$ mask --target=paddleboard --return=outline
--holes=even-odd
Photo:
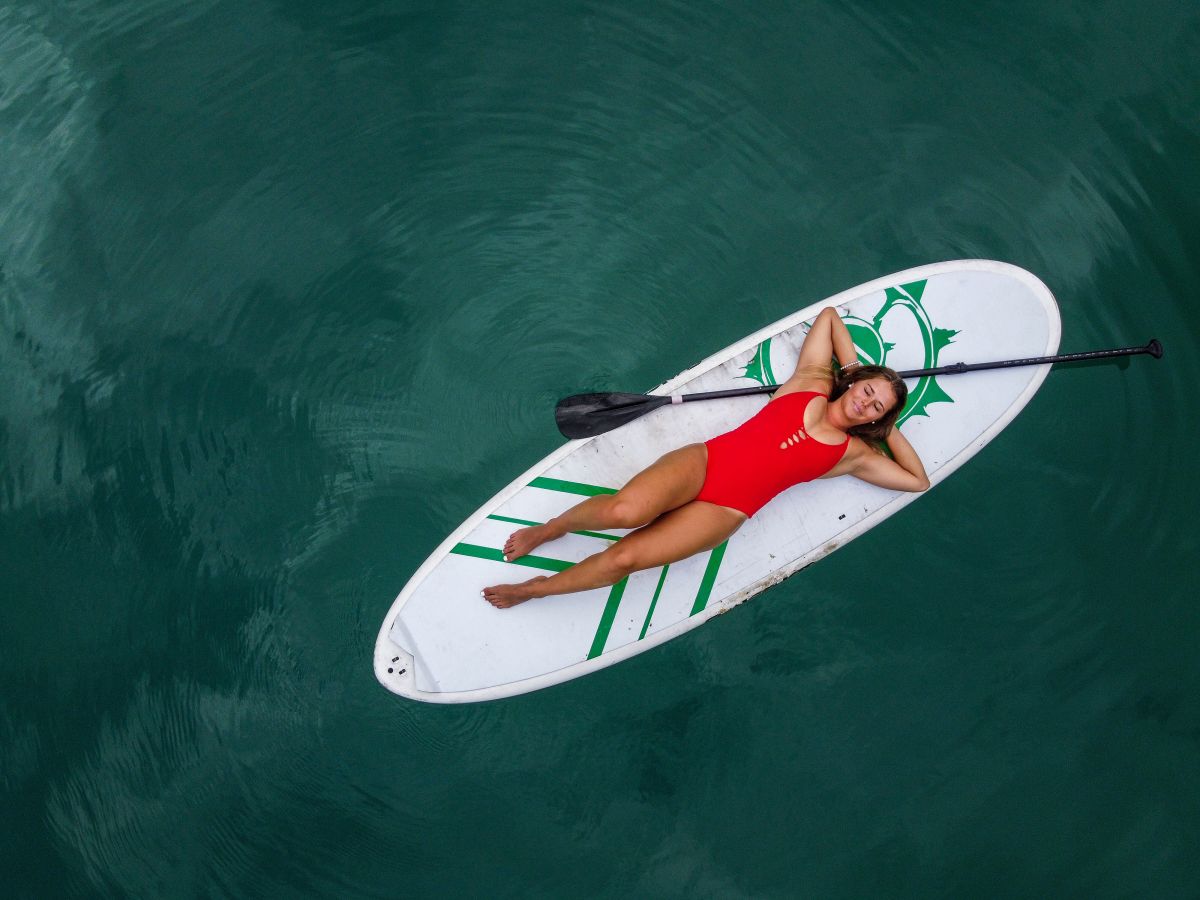
[[[632,575],[611,588],[533,600],[507,610],[496,610],[480,597],[482,587],[559,571],[610,545],[628,531],[578,532],[538,547],[529,557],[506,563],[500,550],[512,530],[552,518],[588,496],[612,493],[666,451],[731,430],[768,402],[760,395],[666,406],[610,433],[567,443],[504,488],[442,542],[402,589],[383,621],[373,656],[377,679],[392,692],[415,700],[450,703],[497,699],[548,687],[617,663],[685,633],[805,568],[923,496],[886,490],[846,477],[801,484],[776,497],[724,544],[686,560]],[[659,394],[688,393],[779,383],[792,373],[807,329],[823,307],[835,306],[852,334],[861,362],[885,364],[899,370],[1055,354],[1060,340],[1060,318],[1053,295],[1036,276],[1012,265],[989,260],[963,260],[927,265],[880,278],[808,306],[714,354],[652,391]],[[1050,369],[1046,365],[914,379],[899,426],[920,454],[933,486],[948,477],[997,435],[1029,401]]]

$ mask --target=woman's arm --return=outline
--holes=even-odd
[[[869,483],[888,489],[921,493],[931,486],[921,460],[909,441],[894,427],[888,435],[886,443],[892,454],[892,459],[861,444],[856,458],[848,473]]]
[[[799,390],[812,389],[815,382],[821,382],[820,390],[829,391],[829,376],[818,377],[814,373],[820,369],[829,369],[831,358],[836,358],[842,367],[857,363],[857,355],[849,332],[834,307],[827,307],[820,312],[808,332],[802,345],[795,371],[774,396],[779,396]]]
[[[828,306],[820,312],[806,336],[801,348],[797,368],[816,366],[828,366],[832,357],[836,357],[840,365],[848,365],[857,360],[857,355],[849,332],[835,309]]]

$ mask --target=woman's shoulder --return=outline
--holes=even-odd
[[[785,396],[789,394],[808,393],[819,394],[822,398],[827,399],[833,385],[832,373],[827,370],[819,371],[811,373],[798,373],[782,385],[775,393],[775,397]]]
[[[871,460],[878,458],[889,459],[888,455],[875,443],[854,435],[847,435],[848,439],[847,448],[843,458],[851,462]]]
[[[769,402],[773,404],[783,401],[787,404],[804,410],[806,419],[815,412],[819,418],[824,416],[824,407],[828,400],[827,392],[813,389],[796,388],[790,386],[784,387],[773,393]],[[814,412],[809,412],[811,407]]]
[[[846,457],[857,456],[865,453],[874,452],[871,446],[867,442],[855,435],[851,434],[847,434],[847,446]]]

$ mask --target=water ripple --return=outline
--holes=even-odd
[[[1126,11],[941,9],[853,2],[779,9],[673,0],[646,7],[594,2],[421,10],[373,0],[321,4],[71,0],[54,7],[19,1],[0,13],[0,510],[5,548],[3,784],[18,789],[51,854],[40,866],[99,893],[276,894],[479,893],[479,871],[511,873],[514,893],[602,892],[607,887],[786,894],[783,859],[821,893],[865,893],[848,875],[885,862],[893,882],[926,846],[948,847],[946,867],[990,852],[957,836],[976,833],[1004,858],[1031,858],[1015,831],[979,826],[979,810],[1026,815],[1029,797],[1094,788],[1077,773],[1138,773],[1137,799],[1104,791],[1115,831],[1097,840],[1091,806],[1040,806],[1046,834],[1086,835],[1069,852],[1137,869],[1138,856],[1173,862],[1181,817],[1163,803],[1194,756],[1187,688],[1187,566],[1199,547],[1186,524],[1197,492],[1179,473],[1199,409],[1192,393],[1198,131],[1195,14]],[[876,273],[959,255],[1004,258],[1037,271],[1060,297],[1066,351],[1164,338],[1167,360],[1054,372],[1026,411],[968,467],[900,517],[697,635],[571,686],[503,704],[447,709],[400,703],[373,684],[368,663],[379,616],[426,552],[495,490],[557,445],[553,401],[576,390],[648,388],[761,324]],[[777,836],[731,849],[713,821]],[[46,660],[66,631],[76,658]]]

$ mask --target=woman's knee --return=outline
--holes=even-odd
[[[646,508],[645,504],[622,497],[618,494],[612,498],[608,509],[609,527],[630,529],[640,527],[648,523],[653,517]]]
[[[606,568],[614,583],[619,580],[643,568],[638,551],[634,547],[625,546],[619,542],[611,547],[603,553],[603,558]]]

